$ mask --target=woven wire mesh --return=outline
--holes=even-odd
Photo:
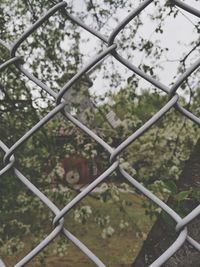
[[[3,63],[0,67],[1,72],[8,66],[13,64],[29,79],[55,99],[56,106],[32,128],[10,147],[0,140],[0,144],[1,150],[5,153],[4,160],[4,166],[0,171],[0,176],[12,169],[18,179],[54,213],[53,228],[52,232],[44,239],[37,246],[15,265],[17,267],[26,265],[30,261],[48,245],[49,245],[56,236],[63,234],[66,238],[70,240],[98,266],[107,266],[77,238],[64,227],[64,216],[78,203],[111,174],[117,169],[124,178],[128,181],[151,201],[167,213],[176,223],[176,229],[178,236],[172,245],[149,266],[153,267],[160,266],[172,256],[186,241],[197,250],[200,251],[200,244],[190,237],[187,230],[187,225],[200,214],[200,205],[195,208],[186,216],[182,218],[171,208],[141,184],[122,168],[119,161],[121,153],[133,142],[146,132],[152,126],[165,114],[170,110],[174,108],[184,116],[198,125],[200,125],[200,119],[183,107],[178,102],[179,97],[177,90],[180,86],[200,65],[200,58],[181,75],[172,87],[168,87],[145,73],[130,62],[122,57],[117,51],[117,45],[114,41],[119,32],[136,16],[150,4],[154,1],[152,0],[145,0],[123,20],[112,32],[108,38],[83,23],[77,18],[66,11],[67,2],[61,2],[55,5],[33,24],[28,30],[24,32],[16,42],[9,46],[1,39],[0,42],[10,53],[10,59]],[[90,70],[103,59],[108,56],[113,57],[134,73],[143,78],[162,91],[169,95],[169,101],[159,111],[137,130],[118,146],[114,148],[104,141],[98,135],[69,113],[63,109],[67,103],[63,98],[64,94],[78,81],[80,77]],[[72,200],[61,210],[35,186],[15,167],[15,158],[14,154],[19,148],[24,143],[60,111],[66,120],[70,121],[101,146],[105,150],[110,154],[110,163],[108,168],[96,179]],[[21,56],[16,55],[19,46],[39,27],[53,15],[61,10],[65,12],[67,18],[101,40],[107,45],[105,49],[97,55],[86,65],[75,74],[64,86],[58,93],[55,92],[49,88],[40,80],[24,68]],[[172,0],[173,4],[195,16],[200,17],[200,11],[178,0]]]

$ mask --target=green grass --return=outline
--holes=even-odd
[[[130,193],[120,193],[120,201],[130,201],[129,205],[124,206],[124,211],[120,211],[121,206],[111,202],[102,202],[94,198],[88,196],[82,201],[83,205],[90,205],[94,213],[98,212],[105,216],[110,216],[110,225],[116,230],[112,236],[105,239],[101,236],[102,232],[102,228],[97,225],[94,221],[94,214],[92,214],[85,224],[82,224],[74,221],[73,216],[73,210],[65,217],[65,227],[78,238],[108,266],[118,267],[129,266],[133,262],[143,243],[143,239],[150,229],[153,223],[145,214],[145,211],[142,207],[142,203],[147,200],[143,197]],[[26,266],[33,267],[41,266],[56,267],[90,267],[95,266],[77,247],[70,242],[66,241],[67,245],[67,250],[65,250],[65,255],[62,256],[54,255],[53,252],[55,248],[55,244],[60,241],[60,237],[58,237],[44,250],[47,256],[46,265],[43,263],[39,265],[36,261],[40,258],[40,254]],[[8,257],[3,257],[7,266],[12,266],[27,254],[27,253],[31,248],[31,236],[24,238],[26,245],[22,252],[9,259],[5,259]],[[129,224],[128,228],[122,229],[118,226],[121,220],[127,221]],[[47,224],[46,229],[47,229],[46,233],[51,232],[49,227]],[[142,237],[138,235],[138,229],[140,229]]]

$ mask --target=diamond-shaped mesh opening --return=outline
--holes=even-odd
[[[196,125],[200,125],[200,119],[183,107],[182,102],[177,100],[181,97],[176,93],[179,87],[200,65],[198,58],[170,88],[149,76],[144,70],[140,70],[134,67],[130,61],[117,55],[117,44],[114,43],[116,37],[120,36],[119,33],[133,19],[135,15],[139,14],[153,1],[147,0],[142,2],[139,6],[134,9],[132,16],[128,15],[125,19],[124,23],[118,24],[113,30],[108,38],[84,24],[74,16],[73,20],[75,24],[81,26],[88,32],[97,37],[107,45],[91,59],[89,63],[83,65],[79,70],[76,69],[75,74],[64,86],[59,92],[53,90],[46,85],[42,83],[41,79],[35,77],[21,66],[21,64],[15,56],[15,53],[23,39],[27,40],[28,34],[20,35],[20,41],[11,48],[2,43],[11,54],[11,61],[8,60],[1,65],[1,72],[5,65],[15,64],[21,72],[25,74],[27,78],[53,97],[56,103],[56,107],[50,110],[47,115],[40,118],[40,122],[35,124],[31,130],[26,129],[26,133],[21,138],[17,137],[11,148],[7,147],[8,143],[4,144],[4,138],[1,139],[0,146],[5,154],[3,161],[6,167],[2,167],[1,172],[1,180],[12,172],[13,179],[20,180],[27,189],[27,193],[33,194],[37,202],[44,206],[48,211],[54,214],[49,216],[48,225],[52,225],[52,227],[48,226],[48,236],[45,229],[45,236],[41,236],[37,241],[34,248],[30,246],[29,251],[24,251],[21,260],[15,265],[16,267],[23,266],[35,260],[48,250],[48,246],[55,245],[52,241],[62,234],[66,244],[71,240],[96,266],[105,266],[102,261],[105,258],[96,252],[89,249],[90,245],[88,241],[81,238],[81,234],[71,232],[70,222],[67,222],[68,216],[74,216],[77,221],[88,219],[91,214],[90,209],[87,205],[79,208],[78,203],[84,203],[89,196],[91,191],[98,188],[102,182],[108,182],[109,178],[115,171],[121,179],[129,182],[137,192],[149,198],[151,204],[159,209],[158,212],[167,213],[170,219],[174,221],[174,227],[177,231],[173,244],[169,244],[163,249],[161,249],[157,259],[152,259],[151,267],[156,266],[160,266],[170,259],[174,253],[178,253],[178,248],[184,246],[186,239],[194,249],[199,250],[199,241],[193,232],[191,237],[187,230],[187,225],[194,223],[199,213],[199,206],[192,207],[191,212],[185,214],[181,217],[179,211],[173,209],[170,202],[164,203],[158,195],[150,191],[141,183],[135,179],[133,167],[130,169],[123,165],[123,152],[133,141],[143,137],[145,132],[148,132],[151,127],[157,124],[159,119],[175,107],[177,111],[186,118],[192,120]],[[150,119],[127,137],[122,143],[117,141],[115,144],[110,144],[108,140],[101,138],[97,130],[93,129],[87,122],[85,126],[76,115],[76,110],[64,110],[68,100],[64,96],[67,90],[71,89],[73,85],[77,83],[79,79],[103,60],[108,56],[114,56],[114,58],[128,68],[132,73],[142,77],[158,89],[171,95],[165,104],[161,106],[156,114],[150,114]],[[52,189],[54,196],[50,196],[51,192],[42,190],[33,183],[27,179],[23,170],[18,170],[18,164],[14,164],[15,156],[18,158],[18,150],[30,137],[34,138],[41,128],[56,115],[60,110],[67,121],[71,121],[81,132],[88,136],[89,140],[98,144],[102,150],[109,154],[110,160],[106,159],[107,165],[101,172],[97,174],[94,180],[80,190],[80,187],[75,195],[70,195],[65,191],[61,196],[54,184]],[[198,17],[199,11],[179,0],[172,1],[186,11]],[[113,194],[113,199],[123,204],[123,200],[120,201],[119,195],[121,192],[117,194],[117,186],[111,184],[106,186],[111,186],[111,191],[106,197]],[[49,16],[55,16],[54,11],[64,7],[67,3],[63,2],[54,6],[50,11]],[[44,214],[37,204],[34,211],[39,220],[45,219]],[[182,191],[176,197],[178,201],[182,200],[186,200],[190,193]],[[41,26],[43,21],[47,21],[47,17],[37,20],[35,25]],[[66,177],[70,182],[78,176],[74,174],[71,177],[67,172]],[[113,233],[112,229],[103,232],[103,236],[107,234],[112,235]],[[66,193],[67,202],[63,199],[59,199],[54,202],[52,199],[58,197],[65,198]],[[17,217],[13,224],[18,224]],[[57,252],[62,254],[62,248]],[[89,150],[90,155],[95,152]],[[105,203],[105,195],[103,195],[103,200]],[[8,222],[5,227],[10,227]],[[33,226],[37,226],[33,221]],[[87,233],[92,234],[92,230]],[[6,182],[10,181],[7,177]],[[16,196],[15,203],[18,201]],[[36,27],[31,30],[35,31]],[[34,204],[33,200],[30,204]]]

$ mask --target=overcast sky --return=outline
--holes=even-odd
[[[174,19],[171,17],[167,17],[165,20],[164,29],[164,33],[160,35],[153,34],[156,27],[155,23],[150,20],[149,15],[156,12],[154,5],[150,4],[142,13],[142,19],[144,23],[144,26],[140,28],[139,35],[145,38],[149,38],[150,37],[152,41],[159,38],[160,42],[163,47],[168,47],[169,51],[163,54],[162,58],[160,58],[159,62],[163,69],[157,69],[156,73],[159,77],[160,81],[166,85],[170,85],[173,81],[173,77],[176,75],[179,62],[178,61],[183,55],[183,54],[188,52],[191,48],[190,44],[192,40],[197,40],[198,36],[195,30],[194,25],[198,20],[198,18],[194,16],[183,10],[179,9],[181,11],[178,16]],[[81,48],[86,56],[84,60],[86,63],[90,57],[94,57],[96,52],[94,48],[97,44],[97,39],[91,38],[91,35],[84,31],[84,38],[88,37],[90,40],[87,45],[83,44]],[[89,90],[93,93],[100,95],[108,91],[109,89],[108,82],[104,79],[103,79],[101,74],[98,74],[98,76],[94,81],[93,87]],[[126,10],[119,10],[117,13],[112,15],[118,17],[120,21],[124,19],[129,12]],[[116,66],[121,73],[122,76],[130,76],[132,72],[125,73],[125,67],[120,64],[116,62]],[[134,60],[133,64],[137,66],[141,61],[141,55],[134,50]],[[200,1],[190,0],[186,0],[185,3],[189,4],[198,9],[200,9]],[[149,88],[150,84],[141,79],[140,86]],[[79,1],[78,0],[78,5],[74,6],[79,10],[84,9],[84,5]],[[116,26],[115,22],[112,19],[108,22],[111,29]],[[188,66],[195,60],[196,56],[195,54],[188,62]],[[101,33],[108,35],[107,29],[102,28]],[[108,74],[113,72],[111,69],[108,69]],[[148,59],[144,59],[145,63],[148,63]],[[161,4],[165,2],[164,0],[160,0]],[[120,88],[116,88],[117,91]],[[123,87],[123,83],[121,86]]]

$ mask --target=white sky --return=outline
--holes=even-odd
[[[188,52],[191,48],[189,44],[192,40],[196,40],[198,37],[197,33],[194,31],[194,27],[193,23],[197,23],[198,18],[193,15],[191,15],[187,12],[180,9],[181,13],[174,19],[171,17],[167,17],[165,21],[164,30],[164,34],[161,34],[159,37],[161,45],[169,48],[169,52],[165,53],[159,61],[163,68],[162,70],[158,69],[157,74],[159,77],[160,81],[166,85],[170,85],[173,81],[173,77],[177,74],[178,62],[174,61],[182,58],[183,54]],[[152,34],[156,26],[153,22],[149,19],[148,14],[153,14],[155,11],[152,4],[142,12],[142,19],[145,25],[140,28],[139,35],[148,38],[151,36],[151,39],[158,38],[158,35]],[[81,48],[82,52],[86,55],[84,61],[86,62],[97,54],[95,49],[98,45],[98,42],[96,38],[91,37],[85,30],[83,36],[85,38],[89,37],[90,41],[86,44],[84,42]],[[103,79],[101,74],[98,74],[98,77],[93,81],[94,83],[92,88],[90,88],[91,93],[98,95],[104,94],[106,92],[110,90],[107,80]],[[131,72],[125,73],[125,67],[120,64],[116,62],[116,66],[123,77],[129,77],[131,74]],[[120,21],[127,15],[128,11],[126,10],[120,10],[112,16],[118,17]],[[200,10],[200,1],[190,0],[183,1],[184,2]],[[141,61],[141,55],[134,50],[134,60],[133,64],[137,66]],[[146,82],[142,79],[140,83],[141,88],[145,87],[149,88],[150,84]],[[82,1],[77,1],[78,5],[74,4],[78,11],[85,7],[79,3]],[[116,25],[112,19],[108,24],[110,23],[110,28],[114,28]],[[108,35],[106,31],[107,29],[102,28],[101,33]],[[195,58],[191,58],[188,62],[189,66],[193,61],[194,63]],[[112,73],[112,70],[108,68],[108,75]],[[120,86],[122,87],[126,85],[122,83]],[[166,1],[160,0],[161,4]],[[146,59],[145,63],[148,63],[148,59]],[[174,62],[169,62],[168,60],[172,61]],[[120,88],[116,88],[117,91]]]

